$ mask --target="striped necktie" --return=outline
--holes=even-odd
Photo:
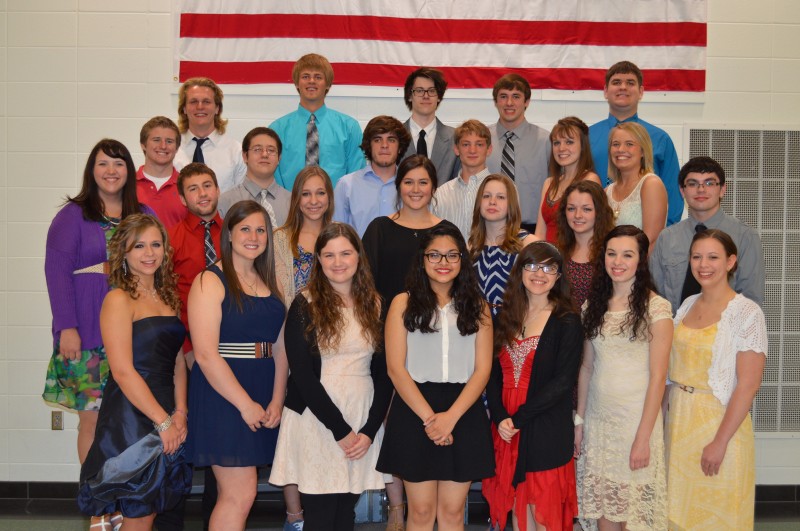
[[[215,220],[201,221],[201,223],[204,227],[204,251],[206,267],[208,267],[217,261],[217,254],[215,250],[211,234],[211,225],[215,224]]]
[[[308,122],[307,127],[306,152],[305,162],[307,166],[319,165],[319,141],[315,115],[312,113]]]
[[[504,136],[505,138],[505,142],[502,153],[501,162],[501,172],[513,180],[515,180],[515,159],[514,146],[512,140],[514,139],[515,135],[513,131],[507,131]]]

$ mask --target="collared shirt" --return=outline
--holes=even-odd
[[[183,221],[173,227],[169,232],[170,243],[173,249],[172,259],[174,272],[178,275],[177,289],[181,302],[181,319],[188,330],[187,302],[189,291],[196,276],[206,269],[205,258],[205,228],[201,223],[202,219],[188,211]],[[220,257],[220,241],[222,222],[222,218],[217,214],[214,219],[215,223],[210,226],[212,240],[218,257]]]
[[[434,214],[455,224],[459,229],[464,237],[468,241],[472,225],[474,208],[479,187],[483,181],[490,173],[488,167],[469,177],[466,183],[461,175],[437,188],[433,205]]]
[[[246,174],[246,166],[243,161],[241,144],[229,135],[222,135],[215,130],[208,136],[208,140],[203,143],[201,147],[205,162],[215,173],[220,191],[224,192],[232,188],[243,180]],[[195,135],[190,130],[182,135],[181,145],[174,160],[175,167],[180,170],[192,161],[196,147]]]
[[[650,258],[650,269],[657,289],[672,305],[674,313],[681,305],[681,296],[689,261],[690,246],[699,222],[691,217],[664,229],[659,235]],[[734,217],[728,215],[721,209],[703,224],[709,229],[719,229],[730,235],[737,247],[737,269],[731,280],[732,289],[763,306],[765,290],[765,263],[760,239],[757,232]]]
[[[372,169],[369,163],[366,167],[341,178],[335,187],[334,196],[334,202],[335,208],[332,220],[350,224],[355,228],[361,238],[370,222],[377,217],[389,215],[397,210],[397,198],[395,180],[395,176],[385,183]]]
[[[178,171],[173,167],[172,175],[158,190],[152,181],[145,176],[142,165],[137,171],[136,178],[137,197],[140,202],[146,204],[154,210],[159,220],[169,229],[184,219],[187,210],[180,199],[177,184]]]
[[[637,114],[621,122],[634,122],[643,126],[650,136],[653,147],[654,166],[653,171],[663,181],[668,194],[668,205],[667,226],[671,225],[681,220],[684,207],[684,201],[678,186],[678,176],[680,168],[676,151],[673,142],[667,133],[661,129],[639,118]],[[596,172],[601,178],[604,188],[609,184],[608,169],[609,162],[608,155],[609,148],[608,144],[610,132],[620,121],[610,114],[608,118],[594,124],[589,128],[591,149]]]
[[[274,230],[285,223],[287,218],[291,199],[291,193],[284,189],[273,180],[272,184],[267,189],[267,201],[268,205],[267,210]],[[237,186],[221,195],[218,202],[218,210],[223,219],[232,205],[243,200],[253,200],[260,203],[260,196],[262,189],[259,185],[247,178]]]
[[[334,186],[341,177],[364,167],[365,161],[360,146],[362,139],[362,133],[358,122],[351,117],[324,106],[314,112],[319,138],[319,164],[329,175]],[[291,190],[297,174],[305,167],[307,124],[312,114],[299,104],[298,109],[274,121],[270,126],[279,136],[283,145],[281,159],[275,174],[276,181],[287,190]]]
[[[430,124],[423,128],[416,123],[413,118],[409,118],[409,128],[412,138],[412,144],[414,153],[416,153],[416,148],[420,132],[423,130],[425,131],[425,138],[427,149],[427,155],[430,160],[432,158],[433,148],[435,142],[437,130],[437,120],[432,120]]]
[[[551,150],[551,143],[549,139],[549,132],[524,120],[514,131],[516,137],[512,142],[515,148],[515,182],[520,200],[523,223],[534,225],[537,221],[539,208],[541,204],[541,192],[544,181],[548,176],[548,167]],[[487,166],[491,173],[501,173],[500,166],[505,140],[504,136],[508,130],[498,121],[490,126],[491,138],[493,150],[487,159]]]

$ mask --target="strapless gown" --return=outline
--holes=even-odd
[[[165,456],[161,450],[161,440],[151,421],[134,406],[123,393],[112,373],[109,377],[99,414],[95,439],[81,470],[79,492],[77,500],[80,510],[87,515],[98,515],[121,511],[125,517],[140,517],[172,509],[191,488],[191,467],[185,462],[183,445],[174,455]],[[176,358],[184,341],[185,329],[179,318],[174,316],[154,316],[134,321],[133,326],[133,366],[146,382],[152,394],[165,411],[171,412],[175,409],[173,376]]]

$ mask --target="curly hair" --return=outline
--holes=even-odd
[[[505,185],[508,209],[506,220],[506,229],[504,238],[499,246],[505,253],[516,254],[523,246],[522,241],[519,237],[521,226],[521,212],[516,185],[510,178],[502,174],[489,174],[481,183],[478,190],[473,208],[472,227],[469,237],[470,258],[474,261],[481,253],[486,243],[486,222],[481,213],[481,202],[486,186],[493,181],[497,181]]]
[[[608,203],[607,195],[600,185],[592,181],[582,180],[573,183],[566,189],[558,209],[556,218],[558,230],[558,247],[566,258],[570,258],[575,250],[576,242],[575,233],[567,222],[566,212],[569,196],[575,192],[588,194],[592,199],[595,212],[595,219],[592,237],[590,243],[590,260],[594,261],[601,253],[604,238],[615,225],[613,211]]]
[[[602,334],[602,329],[608,308],[608,303],[613,293],[613,283],[606,270],[605,257],[609,241],[615,238],[628,237],[634,238],[638,247],[639,259],[631,292],[628,298],[628,313],[616,334],[621,335],[628,334],[631,341],[648,337],[649,320],[648,315],[650,294],[656,290],[649,270],[647,257],[649,239],[641,229],[631,225],[620,225],[611,230],[604,240],[601,252],[594,261],[593,277],[587,300],[587,308],[583,316],[583,325],[586,338],[592,339]]]
[[[413,262],[406,280],[406,287],[409,295],[407,306],[403,316],[405,328],[410,332],[419,330],[423,333],[435,333],[438,322],[438,301],[425,270],[425,254],[434,239],[441,237],[448,237],[454,242],[461,256],[460,270],[451,287],[450,293],[457,316],[457,327],[461,336],[476,334],[481,323],[483,308],[485,304],[471,260],[467,251],[464,239],[459,230],[451,224],[439,224],[421,236],[415,264]]]
[[[240,313],[245,311],[242,302],[243,289],[233,264],[232,251],[232,238],[231,234],[235,227],[252,214],[261,214],[264,218],[267,234],[267,249],[254,260],[254,266],[256,273],[272,294],[274,294],[282,301],[281,292],[277,283],[275,272],[275,267],[273,237],[273,229],[268,215],[263,206],[252,200],[242,200],[231,206],[226,215],[222,226],[220,242],[222,270],[226,280],[228,289]]]
[[[297,175],[292,188],[289,209],[285,224],[277,229],[287,233],[291,251],[294,258],[299,258],[299,252],[298,245],[299,237],[305,218],[300,207],[300,203],[302,199],[303,187],[310,178],[317,176],[322,179],[328,200],[328,206],[322,218],[322,227],[326,226],[331,222],[334,210],[334,190],[330,178],[323,168],[316,166],[306,166]]]
[[[401,157],[403,157],[409,146],[412,141],[412,136],[399,120],[391,116],[381,115],[371,119],[365,127],[362,137],[362,141],[360,147],[368,161],[372,163],[372,143],[373,139],[381,135],[386,134],[394,135],[398,143],[398,154],[395,163],[399,163]]]
[[[552,314],[559,316],[576,312],[570,294],[570,285],[564,275],[563,258],[559,251],[553,244],[543,241],[537,241],[528,245],[521,250],[512,268],[503,298],[503,311],[498,315],[494,332],[495,352],[499,353],[501,346],[512,344],[513,340],[519,335],[525,322],[528,308],[528,293],[523,282],[524,266],[531,263],[542,264],[554,264],[558,266],[558,277],[547,296],[548,301],[553,307]]]
[[[177,290],[177,283],[178,275],[173,272],[172,256],[174,252],[170,246],[167,232],[162,224],[153,215],[137,213],[124,218],[118,226],[108,245],[109,257],[108,261],[110,270],[109,279],[110,285],[121,289],[128,293],[132,299],[138,299],[139,295],[137,291],[139,277],[127,270],[127,265],[123,267],[126,259],[126,255],[134,246],[138,237],[148,228],[153,227],[157,228],[161,235],[163,243],[164,254],[162,262],[155,274],[154,286],[160,299],[177,313],[180,311],[181,302]]]
[[[381,312],[381,299],[376,289],[363,246],[354,229],[348,224],[333,221],[321,231],[316,241],[314,251],[315,258],[306,289],[310,296],[310,321],[305,331],[307,336],[315,332],[320,350],[330,350],[338,348],[345,328],[344,305],[342,298],[333,288],[322,270],[320,255],[329,242],[336,238],[342,237],[349,241],[358,254],[358,263],[351,287],[355,317],[361,327],[363,336],[376,350],[382,343],[383,330],[380,318]]]

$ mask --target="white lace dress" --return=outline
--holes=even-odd
[[[660,410],[650,438],[650,462],[648,467],[634,471],[629,466],[630,451],[642,414],[649,378],[649,343],[645,340],[630,341],[627,335],[617,334],[626,312],[606,312],[601,335],[593,339],[594,357],[593,375],[590,381],[585,415],[584,447],[577,465],[577,480],[580,517],[585,528],[595,528],[592,521],[604,516],[609,521],[627,522],[627,530],[667,530],[667,509],[663,425]],[[651,323],[663,319],[672,319],[670,302],[657,296],[650,300],[648,316]]]
[[[620,201],[616,201],[613,197],[613,191],[617,183],[612,183],[607,186],[605,190],[610,205],[614,213],[616,225],[633,225],[641,229],[643,224],[642,213],[642,208],[641,189],[645,180],[651,177],[659,178],[653,173],[641,177],[635,187],[628,196]]]
[[[275,456],[269,481],[275,485],[297,484],[301,493],[309,494],[360,493],[369,489],[384,489],[386,481],[391,481],[391,476],[386,476],[376,471],[375,467],[383,437],[383,426],[379,429],[365,456],[355,461],[348,460],[329,429],[324,426],[307,407],[301,415],[285,406],[283,413]],[[352,308],[345,310],[346,328],[338,349],[334,352],[321,351],[322,360],[320,381],[333,402],[341,412],[346,422],[357,431],[367,420],[374,393],[370,369],[372,349],[361,333],[361,329],[354,317]]]

